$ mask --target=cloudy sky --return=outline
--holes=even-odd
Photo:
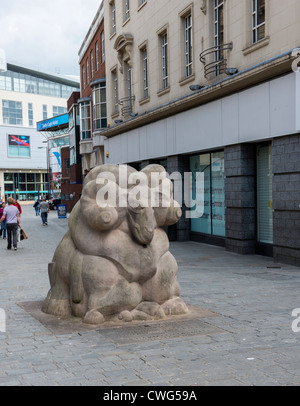
[[[5,0],[0,0],[0,47],[5,51],[7,62],[38,70],[47,73],[65,75],[79,75],[78,52],[100,5],[101,0]]]

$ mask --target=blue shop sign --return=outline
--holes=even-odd
[[[61,126],[66,125],[69,123],[69,114],[65,114],[55,117],[37,123],[37,131],[44,131],[57,127]]]

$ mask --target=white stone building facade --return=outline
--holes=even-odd
[[[170,230],[172,237],[181,240],[190,239],[224,246],[229,250],[244,254],[259,253],[273,256],[276,260],[300,265],[300,70],[297,65],[300,60],[300,27],[299,23],[300,3],[296,0],[285,2],[278,0],[171,0],[104,0],[107,94],[107,105],[110,128],[103,132],[106,163],[127,163],[139,169],[150,162],[161,163],[170,172],[204,172],[205,211],[203,217],[189,220],[184,217],[175,230]],[[197,191],[192,184],[192,194],[197,199]]]

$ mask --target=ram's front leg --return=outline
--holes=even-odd
[[[45,300],[42,307],[42,311],[48,314],[64,317],[71,315],[70,292],[70,285],[71,261],[76,254],[76,249],[69,232],[68,232],[57,248],[53,259],[53,263],[49,264],[49,278],[51,287]]]
[[[143,286],[143,300],[149,302],[154,302],[160,305],[166,315],[184,314],[189,312],[185,303],[179,298],[180,294],[180,287],[177,281],[178,266],[176,260],[170,252],[166,252],[161,258],[158,264],[156,274],[148,281]]]
[[[96,325],[101,324],[108,318],[118,314],[124,310],[131,310],[137,306],[142,300],[142,295],[140,286],[135,283],[128,283],[120,274],[116,265],[107,259],[101,257],[85,256],[83,264],[83,284],[87,297],[87,311],[84,318],[85,323]]]

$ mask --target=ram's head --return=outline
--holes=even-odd
[[[86,177],[80,202],[81,214],[92,228],[102,232],[108,232],[113,229],[121,228],[125,232],[131,233],[134,240],[141,245],[149,245],[154,237],[155,228],[175,224],[181,218],[181,210],[179,204],[173,200],[173,190],[172,183],[168,178],[165,169],[159,165],[151,165],[139,172],[129,166],[123,165],[103,165],[92,170]]]

